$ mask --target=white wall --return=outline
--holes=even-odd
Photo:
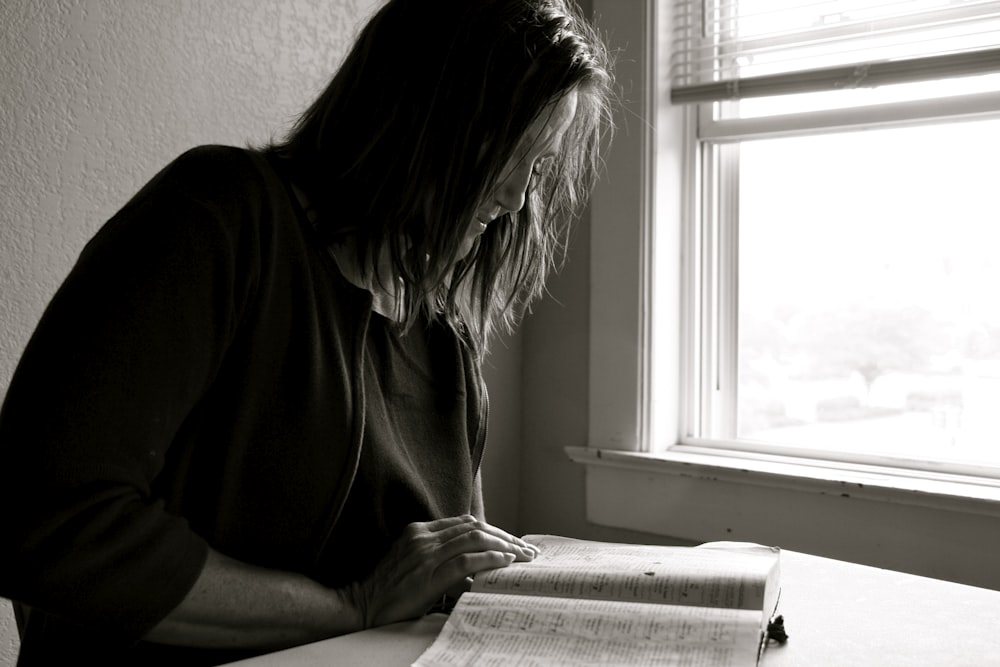
[[[179,152],[199,143],[247,144],[281,134],[329,78],[359,24],[378,0],[241,0],[233,3],[210,0],[1,0],[0,5],[0,323],[0,392],[4,392],[21,352],[44,307],[87,239],[139,186]],[[0,667],[15,665],[17,637],[9,604],[0,599]]]

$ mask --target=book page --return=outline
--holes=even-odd
[[[759,613],[744,610],[679,606],[643,603],[582,600],[511,595],[466,593],[461,598],[433,645],[414,663],[414,667],[428,667],[468,665],[483,666],[599,666],[652,664],[691,667],[743,667],[756,665],[760,636]]]
[[[767,584],[776,577],[778,557],[777,550],[756,545],[745,546],[738,544],[713,548],[652,546],[594,542],[553,536],[525,536],[526,540],[540,548],[542,553],[531,562],[515,563],[507,567],[482,573],[474,579],[472,591],[581,598],[749,609],[760,611],[764,609]]]

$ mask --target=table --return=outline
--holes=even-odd
[[[1000,666],[1000,592],[783,550],[781,569],[782,592],[777,611],[784,615],[789,641],[784,645],[769,645],[760,664],[766,667],[920,666],[949,667]],[[408,666],[432,643],[447,617],[437,613],[415,621],[393,624],[233,663],[231,667],[328,667],[336,664],[379,667]]]

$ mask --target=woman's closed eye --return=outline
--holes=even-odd
[[[554,156],[546,156],[536,160],[532,167],[532,174],[538,176],[545,176],[550,169],[554,161]]]

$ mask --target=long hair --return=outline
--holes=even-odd
[[[496,330],[511,330],[531,303],[542,294],[547,274],[563,259],[571,221],[583,206],[598,172],[600,145],[610,129],[611,66],[605,46],[572,0],[390,0],[371,18],[327,88],[297,122],[286,140],[268,149],[285,160],[317,213],[317,227],[325,241],[332,244],[351,239],[360,267],[376,267],[378,257],[388,256],[394,277],[404,284],[401,311],[409,324],[421,313],[447,321],[481,355]],[[578,94],[577,112],[550,169],[532,178],[522,211],[507,214],[489,226],[466,257],[458,257],[460,244],[478,209],[502,177],[501,171],[530,125],[558,100],[574,89]]]

